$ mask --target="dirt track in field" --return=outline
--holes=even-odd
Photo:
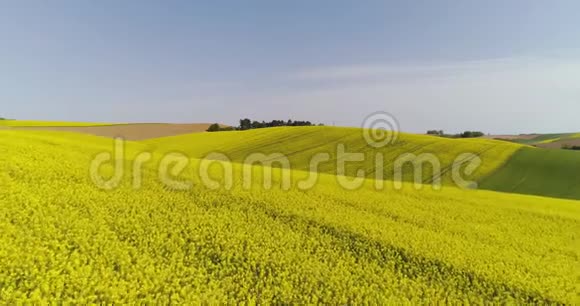
[[[185,124],[145,123],[140,123],[138,124],[128,124],[104,126],[69,127],[14,127],[9,129],[18,130],[37,130],[60,131],[83,133],[112,138],[119,137],[129,140],[143,140],[162,137],[186,134],[206,131],[210,124],[208,123]]]

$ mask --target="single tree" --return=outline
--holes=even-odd
[[[209,132],[216,132],[221,130],[220,125],[217,123],[213,123],[215,124],[211,124],[206,131]]]
[[[246,118],[240,120],[240,124],[239,129],[242,130],[248,130],[252,128],[252,124],[250,119]]]

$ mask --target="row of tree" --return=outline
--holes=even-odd
[[[580,150],[580,146],[572,145],[568,144],[564,144],[563,146],[562,144],[562,149],[569,150]]]
[[[466,131],[462,133],[456,134],[445,134],[443,130],[430,130],[426,132],[429,135],[451,138],[474,138],[481,137],[485,135],[483,132],[479,131]]]
[[[282,120],[274,120],[269,122],[261,121],[262,122],[257,121],[253,121],[247,118],[241,119],[238,128],[240,130],[245,130],[261,128],[275,127],[290,126],[313,126],[314,124],[309,121],[294,121],[290,119],[286,121]]]
[[[247,118],[239,120],[239,126],[235,127],[223,127],[216,123],[212,124],[207,130],[209,132],[225,131],[240,130],[246,130],[264,128],[274,127],[293,126],[312,126],[316,125],[309,121],[294,121],[290,119],[286,121],[282,120],[273,120],[268,122],[264,121],[253,121]]]

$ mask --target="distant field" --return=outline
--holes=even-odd
[[[201,132],[206,131],[210,124],[209,123],[189,124],[177,124],[155,123],[141,123],[127,124],[92,126],[73,126],[74,123],[70,123],[70,126],[54,127],[43,126],[29,127],[14,127],[18,129],[31,130],[61,131],[82,133],[106,137],[120,137],[129,140],[140,140],[177,135]]]
[[[545,148],[557,148],[557,149],[561,148],[566,145],[571,146],[580,146],[580,134],[566,134],[558,138],[548,140],[538,143],[537,146]]]
[[[580,146],[580,133],[560,133],[558,134],[542,134],[520,135],[498,135],[486,136],[486,138],[491,138],[502,139],[512,141],[517,143],[530,145],[545,148],[560,149],[565,145],[576,146]]]
[[[530,139],[521,140],[517,140],[518,143],[529,144],[539,144],[549,142],[560,139],[560,138],[565,137],[572,134],[561,133],[559,134],[542,134]]]
[[[440,191],[411,189],[375,191],[371,179],[358,191],[346,191],[338,186],[334,175],[322,175],[314,189],[303,191],[295,188],[263,190],[260,179],[252,181],[252,190],[241,189],[240,164],[233,164],[236,179],[232,190],[204,188],[198,176],[199,160],[192,159],[190,167],[175,179],[193,181],[192,189],[185,191],[172,190],[158,181],[157,163],[164,152],[176,148],[202,155],[205,146],[227,151],[237,147],[242,154],[257,144],[262,151],[286,150],[299,164],[301,155],[317,150],[307,138],[333,143],[344,140],[352,150],[357,150],[356,130],[324,128],[291,128],[243,132],[206,133],[146,142],[127,142],[125,166],[129,172],[134,157],[141,151],[154,152],[154,159],[145,164],[143,187],[135,190],[131,185],[131,177],[127,174],[119,188],[111,191],[98,190],[89,179],[87,168],[96,153],[112,150],[113,139],[75,133],[10,130],[0,130],[0,246],[0,300],[8,304],[70,303],[75,304],[113,304],[169,303],[184,304],[288,303],[303,304],[486,304],[578,304],[578,233],[580,229],[580,202],[485,191],[469,191],[448,187]],[[482,149],[494,158],[507,157],[514,144],[492,141],[457,141],[423,136],[401,135],[401,149],[417,148],[416,152]],[[212,168],[212,179],[224,181],[219,168]],[[293,171],[294,175],[304,177],[307,172]],[[261,173],[262,167],[254,167],[255,173]],[[533,155],[528,162],[539,162]]]
[[[74,127],[97,126],[101,126],[114,125],[111,123],[100,123],[78,122],[52,121],[45,121],[23,120],[0,120],[0,126],[15,127]]]
[[[524,142],[528,140],[531,140],[541,135],[538,134],[523,134],[519,135],[486,135],[481,138],[492,139],[510,140],[516,142]]]

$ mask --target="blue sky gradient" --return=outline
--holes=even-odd
[[[376,111],[386,111],[396,115],[404,131],[423,132],[427,129],[444,129],[450,132],[470,129],[496,133],[559,132],[580,131],[580,32],[580,1],[448,1],[221,1],[1,1],[0,9],[0,116],[21,119],[121,122],[221,122],[234,124],[241,116],[264,120],[293,118],[346,126],[359,126],[366,115]]]

